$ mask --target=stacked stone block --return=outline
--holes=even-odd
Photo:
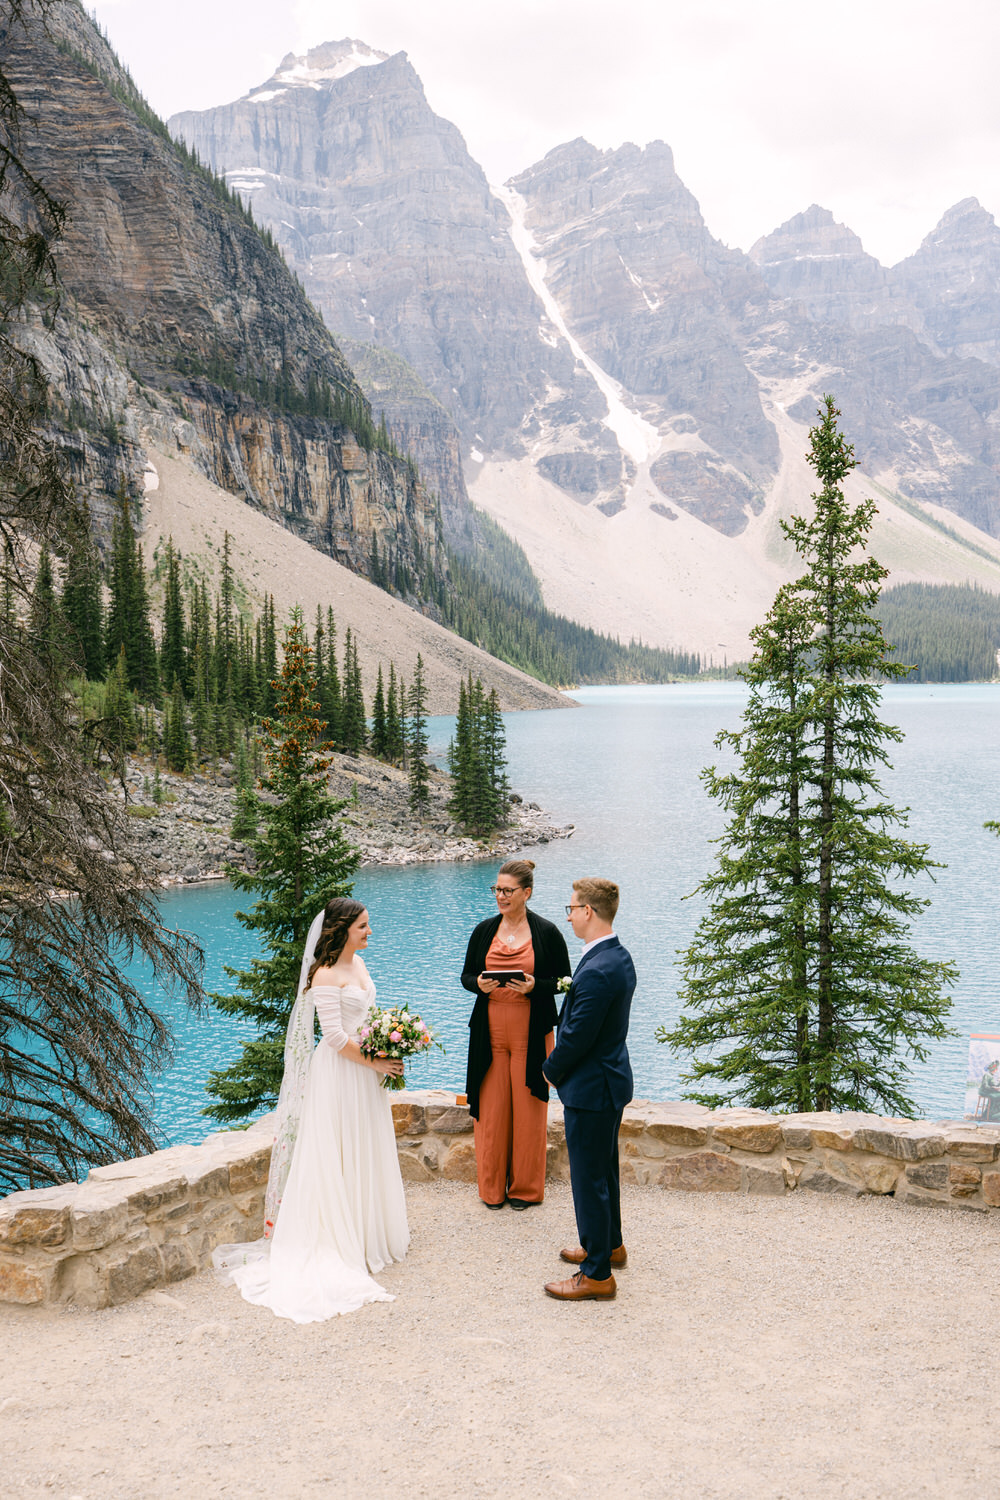
[[[0,1301],[27,1304],[75,1303],[87,1307],[113,1306],[151,1289],[183,1280],[208,1266],[217,1244],[257,1239],[263,1230],[263,1204],[271,1147],[271,1122],[265,1118],[246,1131],[218,1132],[199,1145],[174,1147],[142,1158],[93,1169],[82,1183],[14,1193],[0,1202]],[[896,1203],[986,1213],[1000,1208],[1000,1126],[974,1127],[960,1123],[895,1120],[864,1114],[771,1115],[753,1110],[709,1110],[693,1104],[636,1102],[625,1111],[619,1140],[623,1182],[671,1190],[779,1196],[792,1192],[891,1196]],[[476,1182],[473,1124],[467,1108],[448,1093],[402,1092],[391,1101],[400,1163],[404,1180]],[[569,1180],[562,1107],[554,1099],[549,1110],[547,1174],[551,1180]]]

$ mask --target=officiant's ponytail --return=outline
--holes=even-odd
[[[365,910],[364,904],[348,897],[335,897],[325,907],[323,926],[314,951],[314,960],[309,969],[305,989],[310,989],[315,972],[320,968],[333,966],[338,960],[346,942],[349,929]]]

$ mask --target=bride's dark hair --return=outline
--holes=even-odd
[[[329,902],[324,911],[324,921],[314,952],[314,960],[309,969],[305,989],[310,988],[317,969],[334,965],[343,951],[350,927],[366,909],[363,903],[347,897],[336,897]]]

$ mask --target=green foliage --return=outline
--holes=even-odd
[[[330,797],[327,779],[329,756],[318,738],[321,729],[312,650],[299,611],[295,611],[286,633],[275,715],[263,721],[264,772],[259,781],[267,799],[247,793],[261,830],[248,841],[256,863],[253,872],[230,871],[236,889],[261,893],[251,911],[236,913],[243,926],[259,935],[266,954],[243,970],[226,967],[238,987],[235,993],[210,997],[223,1013],[252,1021],[258,1033],[230,1068],[210,1073],[207,1089],[217,1101],[204,1112],[224,1123],[244,1120],[276,1102],[282,1074],[284,1037],[296,992],[303,945],[313,917],[332,897],[351,893],[350,877],[358,866],[358,851],[349,845],[337,820],[345,804]]]
[[[187,675],[184,642],[185,624],[180,572],[180,560],[174,548],[172,537],[167,542],[166,566],[167,570],[165,586],[163,620],[161,636],[160,673],[164,687],[169,693],[177,680],[183,683]]]
[[[488,513],[470,504],[463,534],[454,549],[470,562],[480,576],[494,588],[502,590],[511,598],[517,598],[536,607],[544,607],[540,585],[523,549]]]
[[[358,755],[367,745],[367,724],[362,677],[358,659],[357,644],[349,627],[345,636],[343,667],[340,736],[340,746],[347,754]]]
[[[134,750],[138,744],[138,729],[133,698],[128,688],[125,652],[122,646],[114,669],[109,676],[105,686],[103,702],[103,740],[116,762],[120,763],[126,751]]]
[[[418,652],[414,675],[407,699],[408,717],[408,728],[406,749],[408,766],[410,803],[411,810],[418,815],[423,812],[429,802],[429,768],[426,761],[428,742],[426,724],[426,687],[422,658]]]
[[[63,659],[65,648],[65,627],[61,608],[56,594],[50,553],[48,547],[43,543],[38,560],[29,616],[29,633],[33,648],[41,660],[53,671]]]
[[[191,762],[191,748],[181,684],[178,678],[174,684],[169,702],[165,712],[164,735],[164,752],[169,769],[178,773],[186,772]]]
[[[998,676],[997,653],[1000,648],[1000,597],[969,585],[938,585],[909,583],[884,590],[875,610],[897,661],[913,665],[912,680],[930,682],[957,681],[988,681]]]
[[[121,651],[125,653],[128,684],[142,702],[156,704],[160,701],[159,675],[155,643],[150,618],[145,571],[139,544],[133,532],[129,497],[123,484],[119,490],[112,535],[110,576],[108,580],[110,595],[105,634],[105,658],[109,667],[113,668]]]
[[[378,667],[376,689],[373,702],[372,725],[370,740],[371,755],[383,760],[387,759],[388,742],[386,716],[384,679],[381,662]]]
[[[401,765],[405,757],[405,743],[402,686],[397,680],[395,664],[390,662],[388,687],[386,701],[385,734],[385,759],[392,764]]]
[[[131,862],[136,858],[123,809],[94,770],[94,699],[105,694],[83,681],[79,687],[91,705],[83,711],[69,674],[84,664],[67,629],[64,651],[54,652],[49,628],[57,613],[51,582],[44,579],[33,600],[27,586],[35,548],[67,566],[87,528],[87,516],[70,483],[63,449],[49,438],[46,378],[22,331],[38,315],[49,321],[57,304],[54,252],[65,215],[21,155],[22,103],[5,68],[26,33],[47,22],[51,0],[5,0],[0,25],[0,366],[0,763],[2,849],[0,885],[0,1193],[81,1179],[90,1168],[155,1150],[149,1081],[170,1057],[170,1031],[129,978],[131,959],[142,958],[151,966],[153,985],[177,983],[192,1006],[199,1004],[198,950],[179,934],[163,929],[154,899],[143,892]]]
[[[487,836],[506,823],[509,810],[509,785],[507,775],[504,726],[495,689],[487,696],[479,679],[474,682],[470,672],[467,683],[460,684],[455,736],[449,750],[449,763],[453,781],[453,791],[449,806],[453,817],[477,837]]]
[[[712,903],[683,959],[685,1012],[671,1032],[661,1028],[657,1039],[697,1054],[687,1080],[714,1085],[690,1095],[712,1105],[737,1102],[773,1110],[877,1109],[896,1116],[912,1113],[902,1052],[922,1061],[928,1040],[948,1035],[945,989],[957,976],[953,965],[922,960],[906,943],[908,922],[929,904],[906,891],[907,882],[936,868],[925,847],[898,837],[906,815],[885,801],[876,772],[890,761],[885,746],[903,736],[880,719],[878,677],[899,678],[907,669],[892,661],[875,609],[885,568],[864,553],[874,511],[872,501],[850,508],[840,486],[855,461],[837,426],[838,411],[828,396],[812,434],[809,461],[821,481],[813,518],[796,517],[783,528],[807,567],[803,577],[780,589],[766,621],[753,632],[755,654],[744,674],[751,690],[741,729],[716,739],[736,751],[737,769],[723,774],[710,767],[702,779],[729,814],[716,868],[698,887]]]
[[[64,573],[61,605],[67,633],[66,648],[72,669],[93,681],[102,680],[105,670],[103,635],[103,607],[99,560],[91,534],[87,507],[82,505],[79,520],[70,530]]]
[[[496,582],[482,573],[479,562],[448,552],[449,580],[438,584],[428,577],[424,597],[434,599],[446,624],[459,635],[544,682],[563,687],[590,682],[664,682],[699,674],[702,663],[697,654],[664,650],[633,641],[627,645],[548,611],[543,605],[526,598],[524,581]]]

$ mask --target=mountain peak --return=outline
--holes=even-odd
[[[857,257],[865,254],[861,240],[852,230],[836,221],[831,211],[813,203],[808,209],[794,216],[769,234],[758,240],[748,252],[749,258],[759,266],[775,264],[788,260],[822,259],[827,260],[842,257]]]
[[[921,250],[955,241],[966,242],[977,240],[984,235],[993,237],[997,234],[994,216],[984,209],[976,197],[967,197],[947,210],[934,229],[922,243]]]
[[[293,87],[318,89],[340,80],[360,68],[379,64],[388,60],[390,55],[370,47],[364,42],[356,39],[346,38],[339,41],[325,42],[301,55],[289,53],[283,58],[272,77],[245,96],[253,102],[261,102],[264,93],[268,99],[277,92]]]

